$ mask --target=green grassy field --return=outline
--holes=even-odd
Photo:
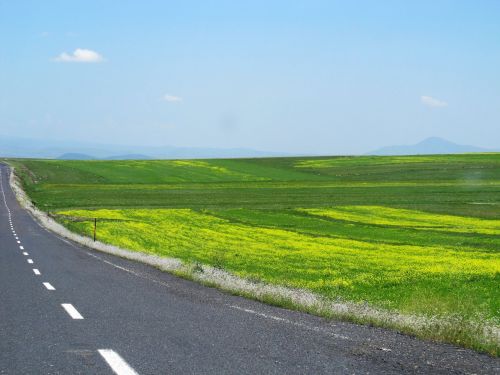
[[[93,218],[99,218],[98,238],[102,241],[138,251],[179,258],[187,262],[201,262],[253,280],[306,289],[330,299],[357,302],[402,313],[438,317],[459,316],[459,320],[479,322],[498,327],[500,319],[500,154],[471,154],[465,155],[397,157],[345,157],[159,161],[74,161],[12,160],[27,193],[38,207],[53,214],[71,230],[90,236]],[[498,355],[498,343],[483,343],[457,328],[457,333],[451,332],[443,339]]]

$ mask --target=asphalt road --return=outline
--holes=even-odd
[[[279,374],[327,374],[477,373],[500,373],[500,361],[491,357],[448,345],[426,342],[387,330],[327,320],[305,314],[273,307],[227,294],[159,271],[151,267],[87,249],[62,239],[39,226],[30,215],[19,206],[8,183],[9,168],[0,165],[1,177],[0,210],[0,374]]]

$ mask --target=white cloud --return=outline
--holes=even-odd
[[[181,102],[183,99],[180,97],[168,94],[167,94],[163,96],[163,100],[168,101],[166,102],[176,103]]]
[[[104,61],[104,58],[98,53],[94,51],[86,49],[82,49],[78,48],[71,54],[64,52],[57,56],[54,60],[58,62],[71,62],[92,63],[96,63]]]
[[[448,105],[448,103],[439,99],[434,98],[430,96],[428,96],[422,95],[420,98],[423,105],[434,108],[438,108],[447,107]]]

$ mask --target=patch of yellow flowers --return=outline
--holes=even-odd
[[[429,213],[414,210],[398,209],[380,206],[345,206],[329,209],[298,209],[311,214],[339,220],[348,221],[358,223],[373,224],[386,226],[409,227],[417,229],[465,233],[475,233],[495,235],[500,235],[500,220],[486,219]]]
[[[98,218],[98,240],[129,249],[221,266],[238,275],[258,278],[269,282],[321,292],[337,290],[354,290],[358,288],[379,288],[401,284],[411,284],[415,279],[451,277],[460,279],[479,275],[493,277],[500,271],[500,258],[494,253],[429,246],[383,244],[340,238],[313,236],[280,229],[258,227],[233,222],[189,209],[132,209],[114,210],[102,209],[98,210],[75,210],[58,212],[69,217],[89,218],[89,221],[71,223],[72,227],[83,233],[92,234],[92,218]],[[498,233],[498,224],[493,221],[422,213],[411,211],[368,206],[364,207],[347,207],[336,209],[309,209],[305,211],[318,215],[342,219],[390,225],[395,223],[423,228],[443,228],[447,230],[468,231],[483,233]]]

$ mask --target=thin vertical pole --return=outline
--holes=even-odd
[[[96,240],[96,230],[97,222],[97,218],[95,218],[94,220],[94,224],[93,239],[95,243]]]

